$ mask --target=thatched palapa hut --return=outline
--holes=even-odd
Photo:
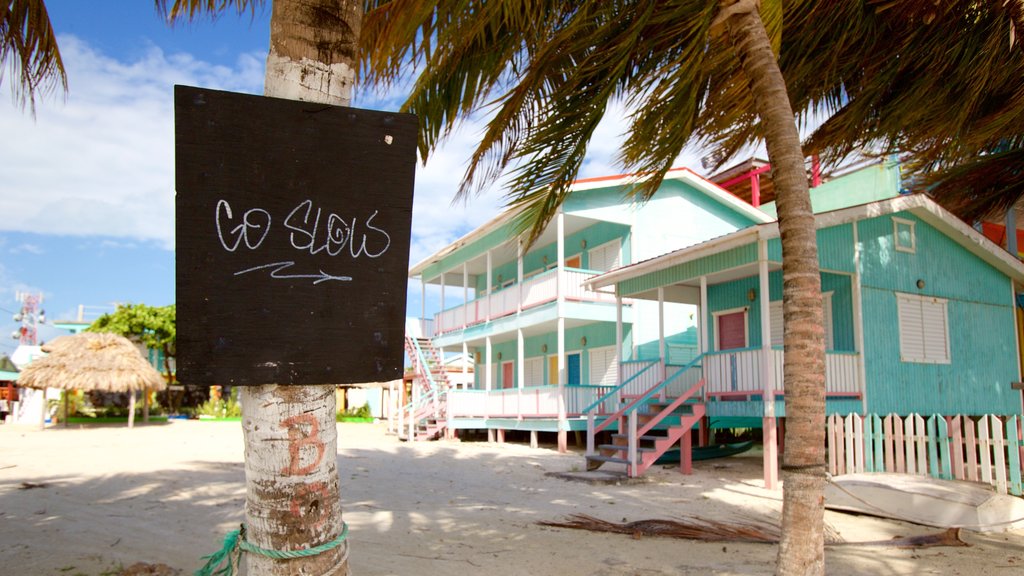
[[[19,385],[44,389],[49,387],[67,390],[95,390],[107,392],[126,392],[130,393],[129,428],[134,425],[135,391],[158,390],[165,388],[166,383],[162,375],[147,362],[133,343],[122,336],[106,333],[82,333],[56,338],[41,349],[49,355],[34,361],[23,369],[18,380]]]

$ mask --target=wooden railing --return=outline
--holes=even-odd
[[[524,280],[522,284],[514,284],[463,304],[445,310],[435,315],[434,326],[438,334],[460,329],[492,319],[498,318],[516,313],[520,309],[527,309],[545,304],[557,300],[559,286],[567,300],[595,302],[615,302],[614,294],[584,289],[583,282],[600,272],[568,268],[560,271],[553,269],[536,275]]]
[[[981,417],[932,415],[928,419],[914,413],[906,417],[851,414],[845,417],[831,415],[827,422],[828,471],[833,475],[867,472],[890,472],[931,476],[936,478],[975,481],[992,485],[998,493],[1024,495],[1022,480],[1024,473],[1024,432],[1018,416],[1001,417],[989,414]]]
[[[759,347],[706,353],[703,365],[707,383],[707,394],[711,396],[743,396],[762,393],[766,390],[762,377],[762,364],[765,360],[764,351]],[[831,396],[860,396],[860,387],[858,381],[858,354],[851,352],[826,352],[826,393]],[[773,392],[784,393],[783,365],[783,350],[773,348],[770,352],[772,358]]]

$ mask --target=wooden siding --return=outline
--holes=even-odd
[[[697,259],[624,281],[618,285],[620,293],[625,296],[654,289],[715,272],[751,263],[757,261],[757,253],[756,242]]]
[[[709,313],[743,307],[748,308],[748,347],[759,347],[761,343],[761,325],[760,310],[761,301],[759,294],[752,303],[748,298],[750,288],[759,291],[759,281],[756,275],[728,283],[708,286]],[[852,277],[839,274],[822,273],[822,285],[824,291],[832,291],[833,349],[837,351],[855,351],[853,332],[852,287]],[[769,272],[769,297],[772,302],[782,300],[782,278],[781,271]],[[708,342],[714,342],[715,325],[708,323]]]
[[[819,266],[824,269],[842,272],[854,273],[854,261],[853,224],[843,224],[818,230],[816,234],[818,246],[818,252]],[[768,260],[775,262],[782,262],[781,242],[779,238],[768,239]]]
[[[862,267],[865,361],[868,385],[867,398],[869,412],[906,414],[910,412],[955,414],[1016,413],[1020,407],[1020,393],[1010,389],[1010,382],[1018,380],[1011,287],[1008,278],[923,221],[908,213],[898,213],[897,217],[915,221],[916,253],[895,251],[892,219],[889,215],[858,222],[858,236],[862,246]],[[934,364],[900,361],[896,292],[947,298],[951,364]],[[916,287],[919,279],[924,281],[924,289]]]
[[[910,293],[992,304],[1008,305],[1010,297],[1009,280],[1005,275],[969,252],[962,246],[910,213],[901,212],[894,216],[915,222],[916,253],[899,252],[895,250],[892,218],[888,215],[858,222],[858,235],[862,248],[862,285]],[[919,279],[924,280],[925,288],[920,290],[916,284]]]

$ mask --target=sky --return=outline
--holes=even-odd
[[[9,76],[0,92],[0,133],[0,152],[4,173],[0,183],[0,354],[12,352],[18,343],[9,336],[18,326],[11,317],[19,310],[18,293],[42,294],[47,321],[77,319],[81,310],[87,322],[120,303],[171,304],[175,301],[173,85],[181,84],[254,94],[262,93],[264,64],[269,44],[269,4],[255,15],[230,13],[170,27],[162,21],[150,2],[114,0],[46,0],[46,4],[57,36],[68,77],[68,92],[38,99],[35,112],[19,107],[10,95]],[[418,262],[496,215],[501,207],[500,189],[489,190],[465,203],[451,203],[483,120],[474,117],[464,123],[416,174],[410,263]],[[591,177],[618,173],[613,160],[625,126],[622,110],[613,110],[598,129],[580,177]],[[396,110],[403,98],[401,93],[381,94],[359,91],[352,106],[380,110]],[[421,295],[417,281],[409,291],[407,310],[411,316],[419,313]],[[39,336],[46,340],[64,333],[44,323]],[[697,154],[682,156],[678,165],[700,168]],[[428,292],[427,314],[437,308],[437,299]]]

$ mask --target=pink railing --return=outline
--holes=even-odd
[[[579,301],[602,302],[615,302],[614,294],[583,289],[582,282],[598,274],[597,272],[573,269],[547,271],[525,280],[521,285],[517,284],[509,286],[461,305],[447,309],[435,315],[436,333],[440,334],[515,313],[520,309],[527,309],[545,304],[557,299],[560,286],[566,299]]]

